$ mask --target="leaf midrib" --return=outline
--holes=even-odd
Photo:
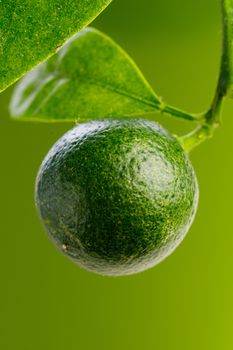
[[[156,110],[157,111],[162,109],[162,105],[161,101],[155,101],[157,100],[151,101],[149,100],[132,93],[127,91],[125,91],[119,88],[113,87],[107,83],[102,83],[98,81],[95,79],[88,77],[90,76],[85,76],[85,78],[81,76],[75,76],[75,78],[74,79],[69,77],[70,81],[75,80],[73,81],[89,82],[93,84],[94,85],[99,86],[105,89],[123,96],[130,98],[135,101],[140,102]],[[61,75],[63,74],[54,74],[54,78],[57,79],[68,79]]]

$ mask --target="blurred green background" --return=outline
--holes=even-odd
[[[0,147],[1,157],[0,188],[1,197],[0,206],[1,219],[0,223],[1,243],[0,266],[1,283],[0,294],[0,348],[6,350],[35,350],[39,349],[74,350],[124,350],[129,349],[190,350],[195,349],[228,350],[233,349],[233,263],[232,204],[233,193],[232,178],[233,164],[232,160],[233,102],[228,100],[224,108],[224,123],[213,139],[194,151],[191,157],[199,179],[201,196],[199,210],[194,224],[187,237],[174,254],[157,267],[138,275],[122,278],[108,278],[95,275],[80,269],[65,258],[52,246],[42,229],[34,208],[34,183],[38,168],[44,156],[51,146],[72,124],[54,125],[22,123],[10,120],[8,108],[12,87],[0,95]],[[171,104],[192,112],[200,112],[207,108],[213,95],[216,83],[220,58],[221,34],[220,0],[117,0],[93,23],[96,27],[108,33],[132,55],[158,94]],[[154,117],[172,131],[182,134],[191,126],[187,124],[157,115]]]

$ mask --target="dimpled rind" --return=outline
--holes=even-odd
[[[193,221],[198,206],[198,186],[195,174],[188,158],[178,141],[164,129],[156,123],[140,119],[130,119],[110,120],[106,119],[78,125],[63,136],[52,148],[41,165],[36,184],[36,203],[42,221],[47,233],[58,248],[80,266],[94,272],[105,275],[127,275],[137,273],[154,266],[174,251],[185,236]]]

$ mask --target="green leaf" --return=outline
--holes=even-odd
[[[2,91],[36,65],[55,53],[57,49],[63,45],[67,39],[71,37],[94,19],[112,0],[39,0],[35,1],[31,0],[2,0],[0,3],[0,91]]]
[[[16,88],[11,105],[11,113],[13,117],[26,120],[47,121],[82,121],[90,119],[139,115],[157,110],[162,108],[162,104],[142,75],[138,68],[125,52],[109,38],[100,32],[92,28],[86,28],[68,42],[58,53],[26,75]]]

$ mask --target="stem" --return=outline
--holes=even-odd
[[[223,29],[222,48],[222,56],[220,72],[219,79],[215,95],[210,109],[206,117],[206,121],[209,123],[220,122],[221,115],[222,103],[223,99],[228,95],[231,87],[233,74],[233,59],[232,55],[233,47],[232,49],[233,27],[233,0],[221,0],[222,8],[222,21]]]
[[[183,147],[185,151],[189,153],[191,151],[198,146],[208,139],[212,137],[214,133],[214,128],[210,127],[210,125],[206,124],[200,124],[195,130],[188,134],[182,137],[177,137],[178,141],[179,140]]]
[[[190,151],[203,142],[207,139],[213,136],[215,129],[218,128],[221,123],[221,114],[224,98],[229,94],[232,85],[233,75],[233,50],[232,46],[233,30],[233,0],[221,0],[222,14],[223,31],[222,48],[222,55],[220,73],[215,95],[210,108],[203,116],[203,121],[198,127],[198,128],[189,134],[179,139],[183,145],[184,149],[188,152]]]
[[[190,121],[194,121],[199,122],[203,119],[203,115],[193,114],[188,113],[173,107],[168,105],[163,105],[161,109],[161,113],[162,113],[184,119]]]

